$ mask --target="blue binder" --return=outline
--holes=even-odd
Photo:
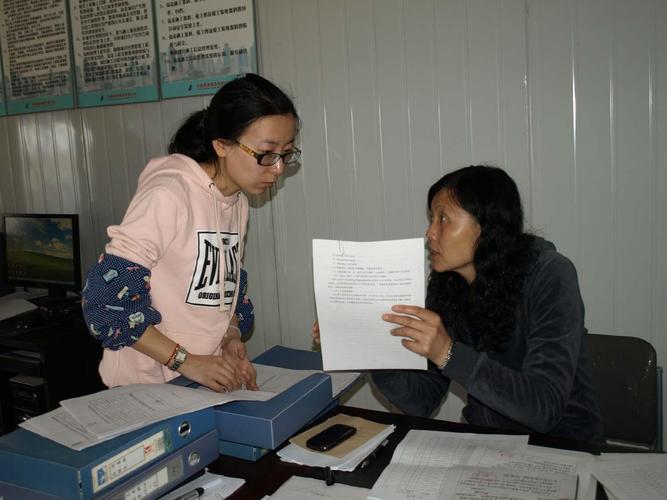
[[[338,398],[333,398],[330,376],[324,373],[317,373],[299,382],[287,390],[267,401],[238,401],[215,407],[219,439],[219,450],[221,454],[233,456],[247,460],[256,461],[271,450],[276,449],[308,423],[337,406]],[[321,370],[323,365],[320,352],[295,349],[282,346],[275,346],[253,359],[253,363],[292,369]],[[169,382],[183,386],[195,386],[198,385],[182,376]]]
[[[136,476],[103,495],[99,500],[124,500],[133,499],[152,500],[160,497],[200,471],[206,466],[218,458],[217,439],[217,430],[212,430],[203,436],[173,452]]]
[[[217,452],[217,434],[214,408],[207,408],[198,411],[171,418],[104,442],[81,451],[76,451],[23,429],[19,429],[0,438],[0,495],[4,494],[2,482],[46,494],[69,499],[97,498],[131,480],[154,464],[166,460],[173,454],[201,438],[211,440]]]
[[[324,374],[316,374],[302,381],[283,393],[266,402],[241,402],[228,404],[217,408],[218,429],[220,434],[219,453],[253,461],[256,461],[270,451],[277,448],[310,422],[338,405],[338,398],[333,399],[329,375]],[[322,361],[320,352],[295,349],[282,346],[274,346],[252,360],[256,363],[290,369],[322,370]],[[240,432],[245,423],[245,432]]]

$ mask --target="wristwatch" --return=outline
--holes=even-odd
[[[182,347],[178,345],[173,361],[169,367],[170,370],[175,371],[187,360],[188,352]]]

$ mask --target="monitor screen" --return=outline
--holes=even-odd
[[[81,287],[81,279],[79,245],[78,216],[74,214],[4,214],[3,219],[5,238],[5,270],[7,282],[14,285],[48,289],[50,296],[64,296],[67,290],[79,292]]]

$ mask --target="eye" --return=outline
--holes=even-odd
[[[439,219],[441,223],[447,223],[449,220],[446,214],[442,213],[440,214],[439,215]]]

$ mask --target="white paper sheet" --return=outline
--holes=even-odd
[[[403,348],[400,338],[391,336],[389,332],[395,326],[382,320],[382,314],[390,311],[392,305],[401,304],[424,306],[425,295],[424,280],[424,238],[371,242],[359,242],[313,239],[313,250],[314,287],[319,325],[324,370],[399,369],[427,369],[427,359]]]
[[[527,444],[528,436],[464,434],[434,431],[411,430],[395,450],[391,462],[384,470],[376,482],[369,497],[385,500],[404,498],[414,498],[422,500],[440,498],[446,478],[442,471],[455,465],[464,465],[477,464],[484,455],[482,448],[489,450],[516,451],[524,451]]]
[[[106,439],[101,439],[90,433],[75,419],[64,408],[60,407],[46,413],[32,418],[19,424],[21,427],[60,444],[73,449],[79,451],[104,441]]]
[[[223,500],[231,495],[245,483],[244,479],[225,476],[211,473],[206,471],[204,475],[200,476],[171,492],[161,497],[160,500],[177,500],[198,488],[203,488],[204,492],[200,497],[194,497],[198,500]]]
[[[298,476],[291,476],[273,495],[265,497],[274,500],[318,500],[327,499],[338,500],[342,499],[351,500],[366,500],[370,489],[351,486],[339,483],[338,482],[328,487],[324,481],[311,478],[306,478]]]
[[[173,416],[237,400],[268,400],[275,394],[258,391],[236,391],[229,393],[216,393],[207,389],[195,389],[166,384],[137,384],[101,391],[92,395],[61,401],[61,407],[21,423],[21,427],[75,450],[81,450],[144,426]]]
[[[267,365],[258,364],[254,363],[253,365],[256,371],[256,380],[260,390],[266,392],[270,392],[278,394],[289,388],[293,385],[303,380],[318,371],[314,370],[299,370],[289,369]]]
[[[22,298],[2,298],[0,301],[0,320],[2,320],[19,315],[23,313],[37,309],[37,306],[30,302]]]
[[[260,389],[265,392],[270,392],[279,393],[287,389],[296,383],[315,373],[323,373],[322,371],[316,370],[303,370],[287,369],[273,366],[254,363],[257,376],[257,383]],[[327,374],[330,376],[332,384],[332,397],[335,398],[346,388],[354,382],[361,374],[357,372],[332,372]]]
[[[667,489],[667,454],[635,453],[620,453],[616,454],[604,454],[589,466],[593,474],[613,496],[620,500],[664,500]]]
[[[290,444],[277,452],[283,461],[300,464],[318,467],[329,467],[333,470],[352,471],[368,456],[380,446],[395,429],[395,425],[389,425],[387,428],[360,446],[341,458],[308,450],[294,444]]]
[[[537,499],[572,500],[576,499],[576,477],[535,471],[520,471],[496,467],[487,467],[456,465],[443,469],[429,465],[419,469],[401,464],[397,464],[393,466],[393,475],[397,480],[394,484],[395,490],[385,488],[381,490],[374,487],[368,496],[369,500],[403,500],[407,499],[432,500],[476,499],[489,498],[496,500],[533,500]]]

